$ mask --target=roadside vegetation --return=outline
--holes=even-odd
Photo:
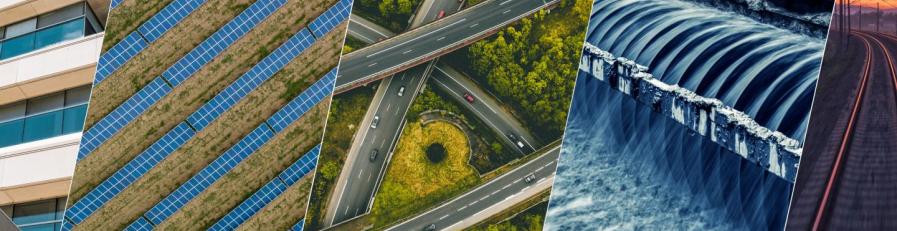
[[[460,129],[447,122],[434,122],[423,125],[418,122],[407,123],[376,197],[371,213],[375,228],[380,228],[436,205],[479,184],[480,180],[476,171],[467,164],[469,156],[468,140]],[[427,156],[426,149],[437,143],[445,148],[445,155],[443,160],[435,162],[430,160]]]
[[[330,197],[330,193],[334,191],[334,184],[338,179],[353,139],[370,103],[373,98],[374,90],[370,87],[360,87],[344,93],[333,96],[325,130],[321,153],[319,159],[310,201],[306,218],[307,227],[320,227]]]
[[[371,20],[372,21],[382,25],[392,31],[405,31],[409,25],[409,20],[415,9],[423,0],[356,0],[353,9],[353,13]]]
[[[104,40],[102,51],[105,52],[120,41],[126,36],[140,26],[146,21],[174,0],[158,0],[156,1],[124,1],[118,6],[110,10],[108,17],[115,20],[107,20],[105,29]]]
[[[351,52],[365,47],[366,43],[360,40],[350,36],[346,36],[343,51],[343,53],[341,54],[345,55],[351,53]]]
[[[543,224],[548,205],[550,190],[541,194],[492,217],[468,230],[472,231],[539,231],[543,230]]]
[[[494,92],[505,102],[509,102],[523,120],[541,140],[553,140],[562,135],[566,119],[566,115],[576,76],[578,60],[583,41],[592,0],[566,0],[550,12],[544,11],[538,12],[532,17],[524,19],[501,31],[497,35],[473,44],[467,49],[469,60],[467,64],[472,66],[477,80]]]

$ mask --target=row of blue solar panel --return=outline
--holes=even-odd
[[[125,231],[152,231],[153,227],[153,226],[149,221],[142,217],[140,217],[134,222],[125,228]]]
[[[214,224],[209,230],[232,230],[236,228],[255,214],[276,198],[295,182],[285,182],[277,178],[270,181],[252,195]],[[320,149],[320,144],[319,144],[290,166],[286,170],[295,170],[306,169],[306,165],[314,166],[317,160],[317,156]],[[312,156],[315,158],[304,158],[307,156]],[[306,170],[305,174],[309,173]],[[281,175],[285,174],[282,171]]]
[[[340,0],[333,6],[332,6],[320,16],[315,19],[309,26],[313,32],[318,38],[323,36],[334,27],[340,23],[348,18],[351,11],[352,0]]]
[[[292,226],[290,230],[293,231],[302,231],[304,226],[304,219],[299,220],[296,224]]]
[[[178,85],[192,75],[208,62],[253,28],[264,19],[282,6],[287,0],[269,0],[267,1],[258,1],[254,3],[217,31],[186,55],[179,60],[162,74],[172,85]]]
[[[153,103],[167,94],[172,90],[162,79],[157,77],[134,95],[132,96],[89,129],[83,133],[82,141],[79,150],[77,158],[79,160],[85,157],[107,139],[153,104]]]
[[[176,212],[181,207],[203,191],[218,179],[259,148],[275,134],[266,125],[260,125],[236,145],[232,147],[169,195],[144,214],[154,223],[160,223]],[[291,120],[282,122],[287,124],[292,123],[308,111],[310,107],[288,106],[299,104],[295,102],[320,102],[325,96],[329,95],[329,91],[325,91],[321,89],[331,89],[336,68],[310,87],[277,112],[271,118],[279,115],[282,120]],[[306,172],[313,168],[313,166],[298,166],[300,169],[289,169],[285,172],[290,174],[283,177],[288,182],[294,182]],[[317,151],[314,151],[314,158],[317,158]]]
[[[228,172],[269,140],[274,134],[270,129],[265,126],[259,126],[235,145],[233,146],[194,176],[183,184],[144,214],[144,216],[156,224],[160,223],[176,212],[181,207],[203,191],[219,178]]]
[[[110,5],[110,9],[112,9],[116,7],[124,1],[125,0],[112,0]]]
[[[122,168],[117,171],[69,208],[65,211],[65,217],[72,222],[79,223],[89,216],[96,210],[152,168],[180,146],[188,141],[195,133],[184,121],[177,126],[131,161],[130,161]]]
[[[300,112],[304,113],[316,104],[323,98],[328,96],[332,93],[333,87],[336,77],[337,69],[332,69],[331,71],[303,92],[283,108],[268,119],[267,122],[276,132],[279,132],[286,128],[291,122],[301,116]]]
[[[148,44],[155,41],[201,5],[207,0],[174,0],[144,23],[135,31],[131,33],[105,53],[101,55],[94,81],[95,84],[102,81],[145,48]],[[112,1],[112,8],[118,5],[115,1]],[[118,0],[118,4],[122,1]]]
[[[244,97],[281,69],[292,60],[314,43],[314,39],[307,30],[301,30],[295,35],[257,64],[251,69],[198,110],[191,115],[187,120],[196,128],[201,130],[211,123],[213,119],[235,104]]]
[[[233,42],[251,29],[264,18],[271,14],[282,5],[285,0],[273,0],[271,1],[257,1],[194,49],[165,71],[169,75],[163,74],[162,78],[167,76],[170,84],[176,86],[194,73]],[[144,112],[148,106],[153,104],[169,92],[166,92],[158,97],[148,98],[142,98],[139,92],[128,100],[138,100],[147,107],[136,107],[127,103],[118,106],[113,112],[101,119],[100,123],[110,123],[109,127],[92,127],[85,133],[95,133],[90,137],[95,144],[84,146],[79,150],[79,160],[87,155],[117,132],[128,123]],[[115,111],[120,111],[128,113],[115,113]],[[152,86],[148,85],[141,92]],[[170,80],[179,80],[174,83]],[[90,131],[98,128],[98,131]]]
[[[295,183],[304,176],[312,171],[315,167],[316,162],[318,157],[320,153],[320,145],[316,146],[316,147],[309,151],[296,162],[283,171],[278,176],[285,184],[291,185]]]

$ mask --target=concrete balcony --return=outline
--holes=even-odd
[[[81,138],[81,132],[2,148],[0,148],[0,205],[4,205],[60,197],[67,195],[70,185],[70,181],[75,167],[78,145]]]
[[[0,105],[17,101],[92,83],[96,63],[99,57],[103,36],[103,32],[85,37],[64,42],[5,60],[0,61]]]

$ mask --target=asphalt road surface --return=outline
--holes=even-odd
[[[362,17],[361,17],[354,14],[350,15],[350,19],[348,27],[348,35],[352,37],[360,40],[369,44],[390,38],[396,35],[391,31]]]
[[[826,49],[845,55],[829,56],[838,59],[823,63],[832,67],[823,67],[816,101],[810,123],[810,128],[797,178],[787,225],[787,230],[897,230],[897,157],[897,142],[893,141],[897,134],[897,59],[897,37],[869,32],[854,31],[851,37],[852,49],[843,49],[844,44],[833,46],[831,41]],[[819,100],[830,94],[837,95],[835,100]]]
[[[388,229],[389,230],[422,230],[433,223],[437,230],[455,230],[463,228],[455,225],[469,217],[478,216],[488,216],[480,213],[490,207],[500,203],[520,193],[532,189],[532,186],[554,176],[559,154],[559,145],[550,149],[547,153],[528,162],[506,173],[501,176],[474,189],[465,194],[424,213]],[[524,178],[531,174],[536,178],[530,182],[526,182]]]
[[[434,82],[436,86],[444,90],[467,109],[472,111],[478,117],[482,120],[494,131],[502,137],[498,138],[502,140],[511,147],[522,153],[529,153],[542,146],[535,139],[530,132],[523,127],[521,123],[508,112],[501,107],[501,104],[466,76],[443,63],[438,63],[429,80]],[[470,94],[474,99],[472,103],[465,99],[465,94]],[[516,141],[521,141],[524,145],[523,149],[517,146]],[[513,142],[507,134],[511,134],[516,138]]]
[[[391,72],[395,73],[407,66],[435,58],[437,52],[450,48],[457,48],[462,46],[461,42],[467,39],[480,36],[489,31],[500,28],[525,16],[546,5],[542,0],[492,0],[443,18],[438,21],[364,48],[343,56],[339,76],[336,81],[337,88],[342,89],[369,80],[373,77],[385,76]]]

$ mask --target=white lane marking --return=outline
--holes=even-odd
[[[499,4],[501,6],[506,4],[512,1],[513,0],[507,0]]]
[[[344,211],[344,215],[347,215],[348,214],[349,206],[347,205]]]
[[[489,195],[494,195],[498,193],[500,190],[497,190],[493,192]]]
[[[407,54],[411,52],[412,50],[413,52],[413,49],[409,49],[411,50],[408,50],[402,53],[403,54]]]
[[[362,23],[360,21],[354,20],[350,17],[350,21],[354,22],[359,25],[368,29],[384,37],[386,37],[388,38],[389,36],[377,30]]]
[[[377,64],[376,61],[375,63],[369,64],[368,67],[371,67]]]
[[[448,214],[445,215],[439,218],[439,220],[442,220],[448,217],[450,215]]]
[[[397,47],[402,46],[406,44],[416,40],[423,37],[426,37],[432,34],[466,21],[466,18],[462,18],[462,19],[445,26],[416,37],[390,47],[383,49],[379,51],[366,56],[366,58],[369,58],[378,54],[388,51]]]
[[[439,38],[435,41],[440,41],[446,38],[444,36]]]
[[[388,103],[387,108],[387,113],[389,111],[391,107],[391,103]]]
[[[384,139],[385,140],[381,140],[381,142],[379,146],[380,150],[381,148],[382,150],[385,143],[386,140]]]
[[[352,34],[354,36],[360,37],[361,38],[365,41],[369,43],[375,42],[376,40],[363,35],[364,34],[360,33],[354,31],[349,34]]]
[[[506,11],[502,12],[502,14],[506,14],[510,12],[512,10],[504,10]]]
[[[476,24],[472,24],[472,25],[468,27],[471,28],[475,27],[479,25],[479,23],[474,23]]]
[[[357,177],[359,178],[357,179],[361,179],[361,177],[364,171],[364,169],[361,169],[361,171],[359,173]]]
[[[463,206],[456,210],[459,212],[462,210],[466,209],[468,206],[466,205],[464,206]]]

